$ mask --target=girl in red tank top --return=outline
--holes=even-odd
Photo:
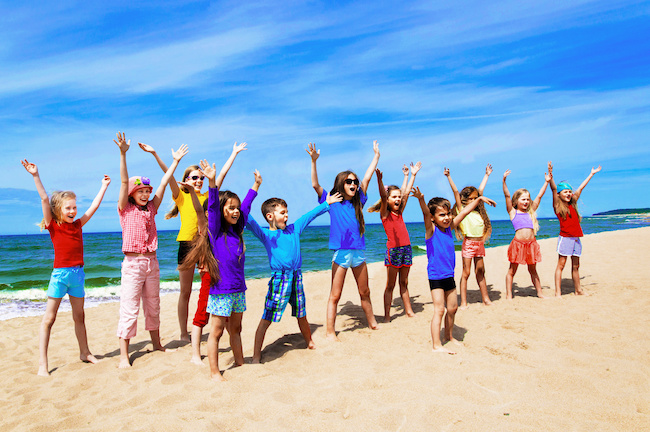
[[[600,164],[597,168],[592,168],[590,173],[575,192],[568,182],[563,181],[556,185],[552,178],[550,182],[550,186],[553,193],[553,205],[554,211],[559,220],[560,226],[560,231],[557,248],[558,256],[558,263],[555,272],[555,293],[556,297],[560,297],[562,293],[561,288],[562,272],[566,263],[568,256],[571,256],[572,266],[572,278],[576,295],[586,295],[580,284],[579,267],[582,248],[580,238],[583,234],[580,224],[581,218],[577,209],[577,202],[584,188],[595,174],[601,170]],[[548,162],[548,167],[549,173],[552,173],[553,167],[552,162]]]
[[[385,264],[387,271],[387,280],[384,295],[384,307],[385,313],[384,322],[388,323],[391,319],[390,313],[393,297],[393,291],[399,274],[400,296],[403,302],[405,314],[410,317],[414,316],[408,290],[408,276],[412,262],[412,250],[409,235],[402,217],[402,212],[405,207],[417,173],[422,165],[419,161],[415,165],[411,163],[410,168],[411,176],[409,181],[409,168],[405,164],[402,170],[404,174],[404,180],[401,188],[395,185],[384,187],[382,177],[382,173],[378,168],[376,172],[380,196],[380,200],[368,209],[369,212],[379,212],[387,237],[387,249],[385,257]]]

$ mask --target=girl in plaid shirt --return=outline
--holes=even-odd
[[[153,190],[149,178],[137,176],[129,178],[126,163],[126,153],[131,145],[123,133],[118,132],[115,142],[120,150],[120,164],[121,184],[118,201],[118,211],[122,228],[123,243],[122,250],[125,256],[122,266],[120,302],[120,316],[117,333],[120,345],[120,359],[119,368],[127,368],[131,366],[128,353],[130,339],[136,335],[140,301],[142,299],[145,322],[145,327],[150,333],[154,350],[165,351],[161,343],[159,333],[160,320],[159,275],[159,267],[156,255],[158,243],[155,216],[163,198],[165,188],[179,162],[188,151],[187,146],[183,145],[175,152],[172,148],[173,162],[163,177],[154,197],[149,200]]]

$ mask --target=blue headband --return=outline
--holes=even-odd
[[[569,190],[573,191],[573,190],[571,186],[568,182],[563,182],[565,181],[561,182],[557,185],[557,193],[559,193],[565,190]]]

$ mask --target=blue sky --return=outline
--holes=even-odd
[[[320,147],[319,172],[322,186],[329,189],[337,172],[351,168],[362,176],[372,157],[372,139],[379,140],[385,183],[399,183],[401,164],[419,160],[424,164],[416,182],[427,196],[451,196],[442,168],[448,166],[458,187],[480,183],[487,162],[495,167],[485,192],[500,205],[490,211],[491,219],[507,219],[500,182],[505,169],[513,170],[508,182],[511,190],[523,186],[536,193],[542,185],[547,160],[554,160],[556,178],[577,186],[598,163],[603,166],[582,195],[580,207],[583,215],[619,208],[650,206],[644,191],[650,183],[650,2],[568,0],[561,2],[532,1],[394,2],[203,2],[199,1],[85,2],[0,2],[0,123],[4,156],[0,162],[0,234],[37,233],[41,207],[31,177],[19,163],[22,157],[38,164],[46,190],[71,189],[77,193],[82,212],[97,192],[103,173],[114,178],[100,209],[85,231],[120,231],[115,207],[119,188],[119,152],[112,140],[119,129],[132,139],[153,145],[167,162],[172,160],[170,150],[186,142],[190,150],[181,167],[205,158],[221,166],[236,141],[247,141],[250,149],[240,155],[223,186],[243,195],[253,180],[252,171],[259,168],[264,179],[258,204],[272,195],[287,199],[292,221],[317,203],[309,178],[309,158],[304,149],[311,140]],[[130,175],[147,175],[157,182],[163,177],[153,158],[134,146],[127,155]],[[407,221],[421,221],[422,215],[414,200],[405,213]],[[547,193],[537,215],[552,217],[551,200]],[[179,221],[158,218],[158,229],[177,229]],[[378,197],[374,177],[369,189],[371,201]],[[376,214],[366,216],[367,223],[379,222]],[[168,189],[163,207],[172,199]]]

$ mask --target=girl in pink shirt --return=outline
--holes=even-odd
[[[159,267],[156,255],[158,243],[156,226],[154,218],[163,199],[165,188],[179,162],[187,152],[187,146],[183,145],[175,152],[172,148],[173,162],[163,177],[154,197],[149,200],[153,190],[149,178],[137,176],[129,178],[126,163],[126,153],[130,146],[130,140],[126,142],[124,133],[118,132],[115,142],[120,150],[120,166],[121,184],[118,201],[118,211],[122,228],[123,243],[122,250],[125,256],[122,266],[120,301],[120,316],[117,333],[120,346],[120,359],[119,368],[127,368],[131,366],[128,353],[130,339],[136,335],[140,301],[142,297],[143,309],[145,317],[145,327],[150,333],[154,350],[165,351],[161,343],[159,333],[160,320],[159,275]]]
[[[80,218],[75,220],[77,214],[76,195],[71,191],[55,191],[50,200],[41,181],[37,166],[24,159],[21,163],[34,179],[36,187],[42,202],[43,219],[39,227],[48,229],[55,249],[54,267],[48,289],[48,299],[39,334],[39,365],[38,376],[50,376],[48,361],[48,349],[51,329],[55,321],[60,304],[66,293],[68,294],[75,326],[75,333],[79,345],[81,361],[95,364],[99,361],[92,355],[88,347],[85,323],[84,304],[85,292],[84,287],[85,277],[84,273],[82,227],[93,215],[99,206],[110,182],[110,177],[105,175],[99,192],[86,212]]]

